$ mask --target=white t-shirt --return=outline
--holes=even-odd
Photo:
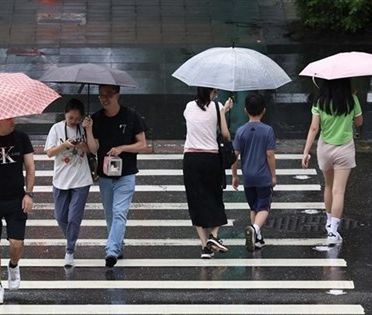
[[[190,101],[186,106],[184,112],[184,116],[186,120],[186,125],[187,129],[186,140],[184,147],[185,150],[189,149],[206,150],[218,150],[217,139],[216,141],[217,133],[217,126],[218,122],[217,117],[216,107],[214,102],[211,102],[205,111],[199,108],[196,101]],[[222,104],[218,102],[220,109],[222,108]]]
[[[53,184],[56,188],[64,190],[88,186],[93,184],[87,157],[86,153],[79,149],[66,149],[55,156],[54,163],[54,167]],[[48,134],[45,146],[45,151],[62,143],[66,140],[65,127],[65,121],[61,121],[52,126]],[[84,136],[84,131],[82,127],[78,126],[81,129],[79,134],[78,129],[66,126],[67,138],[74,139]]]

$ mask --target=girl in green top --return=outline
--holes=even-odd
[[[327,218],[326,228],[328,236],[328,244],[342,243],[342,238],[338,231],[339,224],[342,217],[344,205],[344,196],[348,178],[350,174],[351,169],[356,166],[355,159],[355,148],[353,138],[353,124],[358,127],[362,125],[363,121],[361,108],[357,97],[351,93],[350,79],[346,79],[324,80],[317,97],[312,108],[312,121],[309,130],[306,143],[303,154],[302,165],[306,169],[309,165],[310,155],[309,153],[315,138],[319,131],[321,130],[317,148],[317,154],[319,167],[323,172],[325,184],[324,195],[324,201],[326,210]]]

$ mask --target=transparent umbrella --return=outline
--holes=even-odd
[[[190,86],[210,87],[230,91],[237,91],[260,90],[275,89],[291,81],[291,80],[284,70],[270,58],[252,49],[233,47],[226,48],[220,47],[209,49],[198,54],[188,60],[171,75]]]

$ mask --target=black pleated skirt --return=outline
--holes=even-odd
[[[188,152],[184,154],[183,165],[183,176],[190,217],[194,226],[199,226],[205,228],[211,228],[227,224],[227,218],[225,213],[225,209],[223,201],[222,176],[221,162],[218,154],[208,153],[194,153]]]

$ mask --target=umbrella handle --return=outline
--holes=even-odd
[[[89,116],[90,110],[90,84],[88,84],[88,90],[87,105],[87,113]]]
[[[313,75],[312,80],[315,86],[319,89],[320,89],[318,85],[315,80],[315,75],[314,77]]]

